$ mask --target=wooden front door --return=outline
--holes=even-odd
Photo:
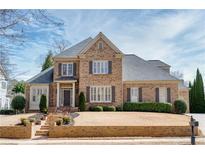
[[[71,100],[71,91],[69,90],[64,90],[64,106],[70,106]]]

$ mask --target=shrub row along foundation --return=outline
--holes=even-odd
[[[123,137],[134,136],[155,137],[167,137],[186,136],[190,136],[191,134],[191,130],[190,126],[51,126],[49,132],[49,137],[51,138],[66,137]],[[196,134],[197,136],[198,134],[198,129],[195,130]]]
[[[32,124],[28,124],[25,126],[21,125],[13,126],[0,126],[0,138],[5,138],[20,139],[27,139],[31,138],[32,134]]]

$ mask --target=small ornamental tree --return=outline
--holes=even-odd
[[[15,110],[17,111],[15,112],[22,111],[25,107],[25,98],[24,97],[19,95],[20,96],[15,96],[12,101],[11,103],[11,107]]]
[[[41,95],[40,103],[39,106],[40,112],[45,113],[47,113],[47,99],[45,95]]]
[[[85,97],[83,92],[81,92],[79,96],[79,105],[80,111],[85,111]]]

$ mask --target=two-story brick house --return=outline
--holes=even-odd
[[[76,110],[78,106],[79,93],[84,92],[86,99],[86,105],[87,107],[95,105],[108,105],[121,106],[125,102],[142,102],[146,101],[161,102],[168,102],[173,103],[177,98],[184,99],[188,104],[188,89],[184,87],[180,80],[170,75],[170,66],[159,60],[153,60],[147,61],[138,57],[135,55],[131,55],[123,54],[101,31],[94,39],[88,38],[64,51],[54,57],[54,66],[40,73],[29,80],[26,89],[26,107],[27,111],[32,111],[40,109],[39,108],[40,95],[44,94],[47,96],[49,112],[54,112],[60,109],[64,110],[71,109]]]

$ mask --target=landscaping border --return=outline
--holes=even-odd
[[[190,126],[51,126],[49,130],[49,137],[51,138],[66,137],[130,137],[128,136],[137,137],[135,136],[142,137],[175,137],[190,136],[191,134],[191,130]],[[196,135],[198,135],[198,128],[196,128],[195,133],[196,131]]]
[[[28,124],[25,126],[21,125],[11,126],[0,126],[0,138],[4,138],[19,139],[30,139],[32,135],[32,124]]]

